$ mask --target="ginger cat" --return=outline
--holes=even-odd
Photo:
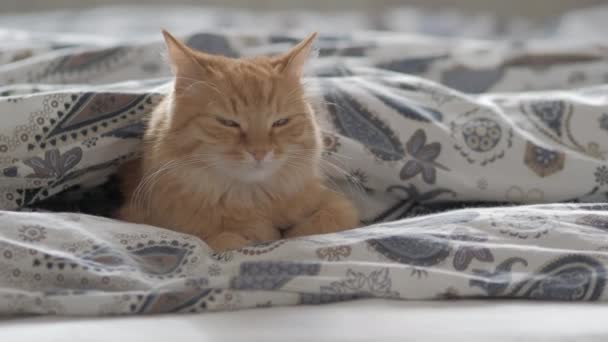
[[[320,169],[322,147],[319,130],[312,108],[306,100],[301,81],[302,71],[317,33],[313,34],[281,56],[234,59],[194,51],[163,30],[169,58],[175,77],[174,88],[151,115],[145,135],[142,159],[131,162],[121,169],[122,189],[128,199],[116,215],[123,220],[162,227],[198,236],[215,250],[235,249],[253,243],[306,235],[335,232],[356,227],[359,222],[357,210],[346,197],[325,187]]]

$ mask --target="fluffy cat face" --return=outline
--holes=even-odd
[[[306,172],[315,172],[320,155],[319,132],[311,109],[305,98],[304,90],[300,81],[304,64],[309,54],[315,33],[286,53],[277,57],[261,57],[249,59],[233,59],[205,54],[190,49],[166,32],[164,32],[169,58],[175,74],[175,86],[169,110],[170,114],[166,142],[172,144],[173,153],[181,154],[182,159],[196,159],[203,168],[245,183],[265,182],[280,173],[296,176]]]

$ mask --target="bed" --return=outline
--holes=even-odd
[[[316,333],[312,340],[370,340],[412,337],[438,340],[458,332],[477,339],[576,337],[601,338],[607,331],[598,319],[605,311],[608,252],[608,167],[606,163],[608,122],[606,44],[592,35],[572,41],[594,17],[583,14],[567,16],[542,29],[528,31],[526,40],[513,39],[516,33],[464,25],[465,19],[451,21],[407,10],[387,12],[381,22],[356,12],[337,16],[306,13],[291,17],[268,13],[263,26],[249,31],[254,15],[226,10],[116,7],[86,11],[1,16],[0,85],[0,207],[0,311],[4,316],[44,315],[40,318],[5,319],[0,333],[12,341],[31,340],[36,336],[81,336],[92,341],[112,326],[125,335],[164,339],[179,329],[193,340],[240,340],[244,334],[255,340],[304,339],[304,333]],[[235,57],[256,54],[274,54],[297,42],[312,26],[321,31],[317,44],[319,57],[310,62],[305,82],[324,133],[325,158],[344,170],[327,176],[355,201],[363,214],[362,228],[346,232],[270,242],[216,254],[199,239],[160,228],[126,223],[107,218],[122,201],[114,175],[119,165],[137,156],[145,117],[170,87],[170,74],[163,62],[159,26],[166,26],[194,48]],[[419,24],[405,33],[400,20],[415,14]],[[556,324],[534,323],[554,315]],[[331,29],[339,21],[342,33]],[[100,35],[94,27],[108,28]],[[441,322],[442,329],[428,328]]]
[[[144,337],[151,342],[163,342],[178,337],[184,341],[320,341],[400,341],[407,339],[422,341],[446,341],[455,337],[466,336],[468,341],[489,341],[508,342],[525,340],[552,341],[603,341],[608,333],[604,318],[606,307],[597,304],[465,301],[431,302],[402,302],[383,300],[363,300],[323,306],[306,306],[224,312],[201,315],[134,316],[117,318],[61,318],[53,317],[12,320],[1,322],[2,337],[15,342],[40,340],[65,341],[76,339],[89,342],[116,340],[139,340]]]

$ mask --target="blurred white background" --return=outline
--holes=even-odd
[[[216,7],[236,7],[261,10],[268,9],[295,9],[299,8],[323,10],[335,10],[348,9],[372,11],[385,8],[409,5],[432,9],[457,9],[464,12],[479,13],[489,13],[501,16],[521,16],[540,19],[554,17],[571,10],[601,4],[608,4],[607,0],[151,0],[135,1],[131,0],[132,4],[144,5],[148,4],[167,5],[208,5]],[[82,8],[124,4],[129,1],[121,0],[1,0],[0,5],[0,13],[12,12],[39,11],[60,8]]]
[[[190,33],[196,31],[213,31],[236,27],[246,31],[268,31],[285,34],[299,30],[305,32],[314,30],[324,34],[338,34],[364,30],[403,32],[449,37],[464,37],[482,39],[511,39],[524,40],[560,37],[574,41],[589,40],[604,41],[608,30],[608,0],[139,0],[0,0],[0,30],[14,29],[32,32],[59,32],[76,34],[103,35],[109,40],[138,39],[144,34],[157,38],[159,27],[164,27],[176,33]]]

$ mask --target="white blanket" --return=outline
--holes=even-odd
[[[561,204],[464,210],[401,220],[418,214],[475,204],[605,201],[607,190],[608,88],[602,85],[608,71],[603,51],[607,47],[587,41],[575,44],[549,42],[503,43],[443,39],[401,34],[358,32],[348,35],[321,34],[318,43],[321,55],[312,65],[306,81],[319,119],[324,128],[325,157],[346,170],[346,174],[331,174],[332,180],[356,201],[364,216],[363,228],[338,234],[272,242],[214,255],[199,239],[153,227],[135,225],[83,214],[106,215],[121,202],[112,173],[138,150],[144,119],[168,87],[168,73],[160,57],[160,38],[139,41],[110,39],[87,43],[87,37],[28,33],[5,30],[6,44],[0,52],[0,152],[0,207],[7,210],[0,214],[0,313],[84,314],[88,315],[202,311],[276,305],[322,303],[365,297],[420,299],[464,297],[511,297],[554,300],[605,300],[608,224],[605,204]],[[282,52],[300,36],[236,32],[200,32],[181,36],[194,48],[232,56]],[[34,213],[41,209],[76,213]],[[530,92],[547,88],[563,90]]]

